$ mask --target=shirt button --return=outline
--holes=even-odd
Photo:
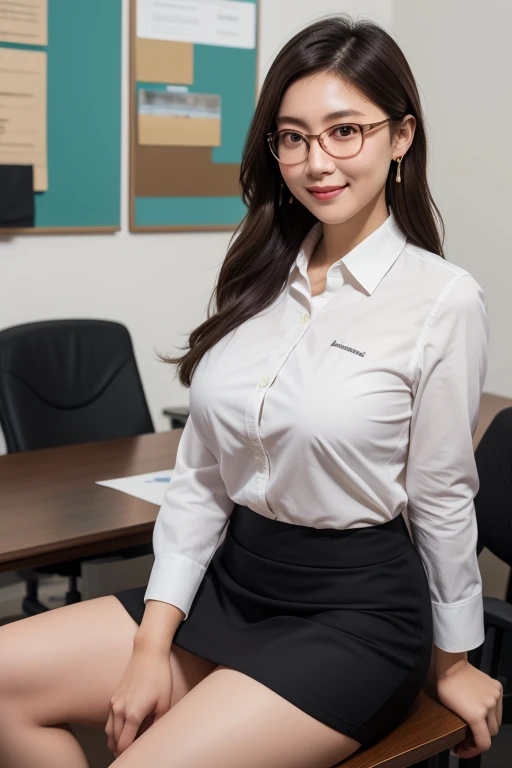
[[[261,389],[265,387],[269,382],[269,378],[265,377],[266,378],[261,379],[258,385],[259,388]]]
[[[300,319],[301,323],[305,323],[309,320],[310,316],[308,312],[304,312],[301,316],[302,317]]]

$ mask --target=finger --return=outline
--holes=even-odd
[[[112,732],[112,712],[110,708],[108,717],[105,728],[105,733],[106,733],[108,737]]]
[[[125,711],[124,704],[117,703],[113,705],[113,737],[116,744],[117,745],[123,729],[124,727],[125,715]]]
[[[486,716],[485,716],[469,723],[472,733],[476,748],[481,752],[483,752],[489,749],[491,745],[491,736],[487,725]]]
[[[499,729],[496,710],[496,705],[490,709],[487,718],[487,724],[491,737],[498,734]]]
[[[498,727],[501,727],[503,715],[503,691],[501,691],[496,704],[496,713],[498,725]]]
[[[110,709],[108,718],[107,723],[105,728],[105,732],[107,735],[107,747],[112,753],[115,747],[115,744],[113,736],[113,723],[112,710]]]
[[[124,728],[118,740],[117,745],[118,752],[121,753],[131,745],[134,740],[140,725],[141,720],[142,719],[132,714],[125,716]]]

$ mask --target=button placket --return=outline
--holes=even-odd
[[[261,378],[253,391],[249,396],[246,408],[246,427],[250,445],[258,468],[257,486],[258,498],[258,503],[264,506],[276,518],[275,514],[268,503],[265,493],[270,473],[270,460],[262,442],[260,430],[260,414],[262,413],[265,397],[271,385],[288,357],[310,326],[301,321],[302,328],[299,334],[295,334],[292,342],[274,352],[267,361],[265,368],[270,374]],[[301,317],[308,315],[307,322],[311,319],[309,313],[302,312]]]

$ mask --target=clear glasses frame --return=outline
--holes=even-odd
[[[309,154],[311,139],[316,138],[324,151],[331,156],[341,159],[347,159],[356,156],[362,151],[366,134],[368,131],[387,122],[396,122],[398,119],[389,117],[381,121],[367,124],[351,123],[339,123],[331,126],[323,131],[319,134],[305,134],[298,130],[282,129],[267,133],[266,136],[271,153],[279,162],[288,165],[297,164],[305,160],[301,160],[293,163],[284,163],[275,153],[272,147],[272,143],[279,134],[284,133],[293,133],[302,136],[306,142]],[[357,152],[351,155],[335,155],[327,150],[323,138],[327,134],[334,128],[340,127],[343,125],[348,125],[357,126],[361,133],[361,145]]]

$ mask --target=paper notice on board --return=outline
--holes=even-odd
[[[0,0],[0,41],[4,42],[19,43],[46,46],[48,42],[48,0]]]
[[[185,5],[182,0],[137,0],[136,37],[240,48],[256,48],[256,4],[237,0],[190,0]]]
[[[45,191],[48,187],[47,156],[47,56],[46,52],[14,49],[0,47],[0,165],[34,165],[34,191]]]
[[[181,42],[136,38],[136,80],[144,82],[181,84],[191,85],[194,81],[194,59],[193,44]]]
[[[173,90],[168,91],[141,89],[138,92],[138,144],[143,145],[193,146],[215,147],[221,145],[221,97],[216,94],[204,94]]]

